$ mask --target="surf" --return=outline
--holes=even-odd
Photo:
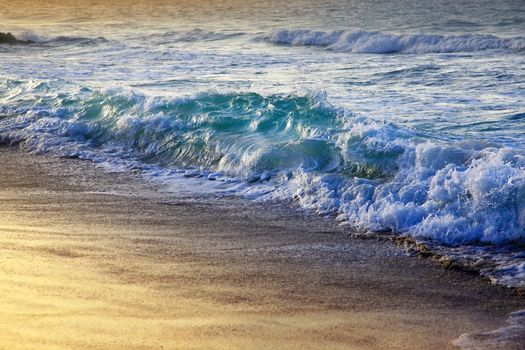
[[[390,54],[396,53],[403,54],[454,53],[459,52],[473,52],[493,50],[521,51],[525,49],[525,37],[502,38],[494,35],[482,34],[443,35],[425,34],[397,34],[377,31],[355,30],[342,30],[328,31],[305,29],[293,30],[279,29],[272,32],[265,37],[268,42],[281,45],[317,47],[336,52],[351,53]]]
[[[303,207],[336,215],[339,220],[360,228],[378,231],[388,230],[417,237],[434,239],[445,244],[511,244],[525,242],[525,155],[520,149],[476,140],[458,142],[441,135],[437,137],[384,121],[371,119],[332,105],[321,95],[263,95],[251,92],[226,93],[203,92],[183,97],[169,98],[144,95],[133,90],[108,89],[103,91],[77,87],[75,95],[61,94],[46,82],[11,82],[11,89],[3,92],[1,114],[13,116],[1,120],[1,138],[21,145],[25,149],[34,153],[52,152],[62,156],[72,156],[97,151],[121,158],[132,158],[166,167],[212,172],[244,181],[259,179],[270,181],[274,189],[265,197],[282,200],[293,198]],[[38,104],[23,96],[40,94]]]

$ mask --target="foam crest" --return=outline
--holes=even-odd
[[[315,46],[338,52],[383,54],[394,53],[414,54],[437,53],[472,52],[488,50],[504,50],[519,51],[525,49],[525,37],[502,38],[493,35],[481,34],[446,35],[414,34],[397,34],[359,30],[355,31],[340,30],[336,31],[294,30],[281,29],[271,33],[266,39],[272,43],[296,46]]]

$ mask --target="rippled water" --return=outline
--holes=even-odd
[[[183,172],[188,177],[207,178],[221,184],[238,184],[228,189],[254,199],[295,200],[303,207],[334,216],[351,227],[404,234],[438,243],[452,255],[465,259],[484,260],[484,273],[497,283],[525,287],[525,119],[525,8],[522,1],[325,1],[296,0],[287,2],[223,1],[154,1],[115,1],[110,5],[95,1],[17,2],[17,6],[0,0],[0,30],[36,43],[29,45],[0,45],[0,140],[4,143],[19,143],[26,151],[89,159],[110,164],[139,166],[167,182]]]

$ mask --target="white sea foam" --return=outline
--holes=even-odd
[[[521,350],[524,348],[525,340],[525,310],[520,310],[510,314],[508,320],[508,326],[491,331],[485,332],[464,334],[454,341],[453,344],[464,350],[495,350],[499,349],[512,350]]]
[[[478,242],[498,244],[524,240],[525,173],[522,156],[507,148],[466,151],[459,149],[425,143],[418,145],[409,145],[398,163],[405,165],[390,181],[383,182],[357,178],[348,180],[326,175],[298,171],[288,182],[273,194],[277,198],[295,198],[303,206],[323,213],[336,212],[339,220],[349,222],[356,226],[366,229],[383,230],[387,229],[396,232],[406,232],[415,237],[430,238],[449,244],[457,244]],[[463,163],[457,158],[436,168],[429,167],[419,155],[430,151],[445,154],[436,156],[438,163],[440,157],[467,157]]]
[[[501,38],[493,35],[477,34],[448,35],[412,34],[397,34],[359,30],[355,31],[340,30],[336,31],[298,30],[279,29],[271,33],[267,38],[271,43],[299,46],[315,46],[338,52],[361,53],[373,53],[377,54],[396,53],[416,54],[431,53],[472,52],[487,50],[525,50],[525,37]]]

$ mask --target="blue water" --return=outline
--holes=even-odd
[[[155,168],[159,177],[183,171],[189,176],[207,178],[218,183],[237,183],[236,192],[254,199],[293,200],[308,209],[335,216],[342,224],[361,229],[408,235],[454,249],[461,245],[464,258],[479,259],[489,250],[497,267],[486,273],[497,283],[525,287],[525,35],[525,4],[521,1],[323,1],[176,1],[141,1],[115,1],[110,5],[94,1],[19,2],[18,6],[0,1],[0,32],[11,32],[21,39],[36,41],[33,45],[0,45],[0,142],[19,144],[24,151],[82,158],[109,164],[132,164]]]

